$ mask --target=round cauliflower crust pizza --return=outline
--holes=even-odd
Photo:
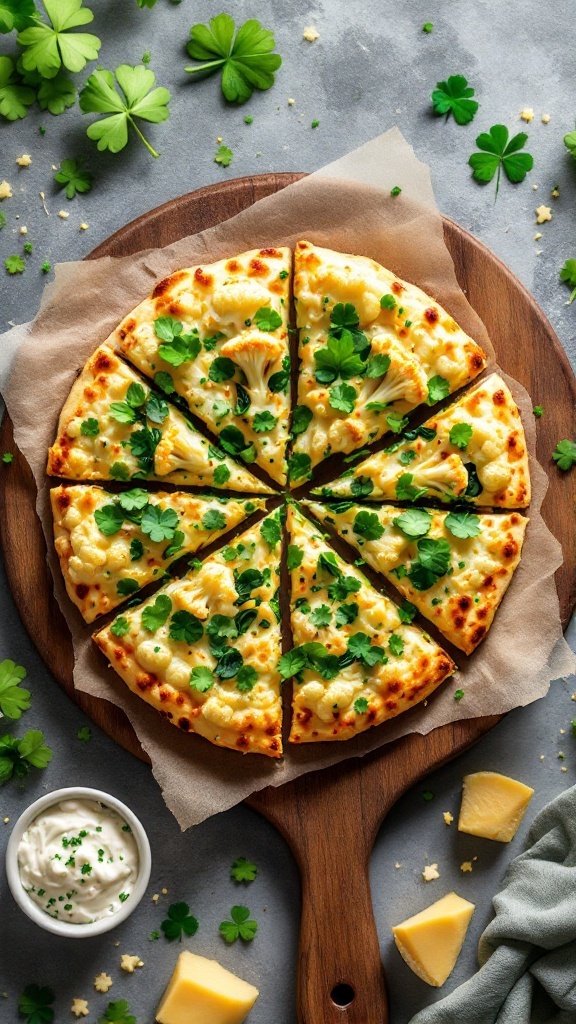
[[[159,283],[96,349],[72,382],[47,459],[55,544],[68,596],[85,623],[96,624],[93,640],[121,681],[177,728],[238,752],[283,757],[283,736],[291,744],[346,740],[409,709],[430,696],[484,640],[520,561],[530,499],[528,456],[520,413],[504,380],[496,372],[484,377],[486,354],[433,298],[369,258],[332,251],[302,239],[295,248],[259,248],[210,264],[181,269]],[[292,683],[292,708],[283,730],[282,685]]]

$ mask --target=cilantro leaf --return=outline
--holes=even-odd
[[[310,613],[309,619],[313,626],[317,629],[325,628],[329,626],[332,618],[331,608],[325,604],[321,604]]]
[[[314,360],[316,365],[315,376],[317,383],[324,384],[333,384],[339,377],[345,380],[363,373],[366,364],[356,350],[352,332],[344,328],[338,338],[331,333],[328,335],[326,347],[319,348],[314,353]]]
[[[388,646],[392,654],[399,657],[403,654],[404,648],[404,640],[397,633],[392,633],[389,638],[389,642]]]
[[[104,1014],[99,1020],[98,1024],[137,1024],[136,1018],[129,1011],[129,1003],[125,1000],[110,1001]]]
[[[243,661],[242,654],[236,648],[225,648],[221,654],[213,673],[221,679],[231,679],[239,673],[243,665]]]
[[[26,71],[38,71],[43,78],[50,79],[55,77],[62,65],[70,71],[75,73],[81,71],[89,61],[96,60],[101,46],[101,39],[90,33],[71,33],[70,30],[89,23],[93,21],[93,11],[82,6],[82,0],[44,0],[44,7],[49,20],[49,24],[38,19],[31,26],[18,33],[17,40],[25,49],[22,55],[22,64]]]
[[[224,921],[220,924],[219,929],[220,933],[227,943],[231,943],[240,938],[244,941],[251,941],[254,937],[257,931],[258,926],[256,922],[249,919],[250,911],[245,906],[233,906],[231,909],[231,921]]]
[[[214,676],[212,670],[206,666],[195,666],[192,670],[190,678],[190,686],[199,692],[203,693],[208,691],[214,684]]]
[[[113,622],[110,627],[110,631],[114,636],[121,637],[125,635],[129,631],[130,627],[129,621],[123,616],[118,616]]]
[[[113,505],[108,505],[98,508],[94,512],[94,518],[100,532],[106,536],[112,536],[119,532],[123,525],[125,516],[123,510],[117,503]]]
[[[14,775],[18,778],[22,778],[28,774],[31,767],[42,768],[46,767],[53,755],[52,750],[45,744],[42,732],[35,730],[28,730],[21,739],[17,739],[6,733],[0,739],[0,785],[6,782]]]
[[[158,371],[154,376],[154,383],[167,395],[173,394],[175,390],[173,379],[171,375],[164,371]]]
[[[309,407],[302,405],[297,405],[292,411],[291,434],[294,437],[306,431],[313,417],[312,411]]]
[[[461,450],[465,450],[473,435],[473,427],[468,423],[464,422],[461,422],[454,424],[449,433],[450,442]]]
[[[217,466],[214,472],[213,481],[215,486],[224,486],[228,480],[230,476],[230,470],[225,466]]]
[[[270,432],[274,429],[279,419],[266,410],[255,414],[252,424],[254,431],[258,433]]]
[[[254,89],[267,90],[273,85],[276,72],[282,63],[281,56],[271,52],[275,46],[273,33],[265,29],[254,19],[246,21],[236,32],[234,20],[227,14],[222,13],[210,20],[209,25],[197,24],[190,29],[191,40],[186,47],[192,59],[205,63],[184,68],[188,73],[210,75],[222,70],[221,89],[227,101],[239,104],[246,102],[252,95]]]
[[[201,639],[204,632],[204,628],[201,621],[193,614],[185,610],[181,610],[174,613],[171,619],[169,633],[170,639],[191,644],[195,643]]]
[[[258,672],[250,665],[242,665],[236,676],[236,687],[241,692],[250,692],[253,688],[258,679]]]
[[[295,452],[289,459],[289,478],[291,482],[303,479],[308,479],[311,475],[311,459],[308,454]]]
[[[415,501],[422,497],[426,494],[428,489],[426,487],[418,488],[413,484],[413,474],[409,473],[402,473],[398,479],[395,489],[396,496],[399,501]]]
[[[123,578],[117,582],[117,593],[122,596],[128,596],[134,593],[140,589],[140,585],[137,580],[130,578]]]
[[[477,515],[464,511],[462,512],[450,512],[447,516],[445,522],[445,526],[455,537],[463,539],[474,537],[481,533],[480,519]]]
[[[0,33],[5,34],[12,32],[15,29],[19,31],[31,23],[37,13],[35,7],[33,0],[0,0]]]
[[[230,871],[230,875],[231,879],[237,882],[250,882],[254,880],[258,872],[257,866],[252,862],[242,857],[233,862]]]
[[[273,332],[282,326],[282,319],[276,311],[269,307],[261,307],[254,312],[253,321],[259,329],[264,332]]]
[[[560,279],[568,285],[571,290],[571,294],[569,300],[568,300],[571,304],[576,296],[576,259],[568,259],[560,271]]]
[[[281,538],[281,527],[279,519],[273,516],[263,520],[261,527],[261,534],[264,539],[272,550],[277,546]]]
[[[149,632],[155,632],[166,623],[172,608],[172,601],[166,594],[159,594],[156,598],[153,604],[147,606],[143,609],[141,619],[143,628]]]
[[[352,386],[345,383],[341,383],[330,388],[329,393],[329,404],[334,409],[349,414],[353,412],[357,395],[356,389]]]
[[[160,357],[166,362],[175,367],[180,367],[183,363],[193,361],[201,351],[201,343],[196,328],[187,334],[183,334],[183,324],[169,316],[158,317],[154,322],[154,333],[161,341],[158,350]],[[170,383],[174,391],[172,379],[170,377]]]
[[[87,192],[91,189],[93,178],[92,172],[87,169],[82,169],[83,159],[81,158],[76,160],[66,159],[61,161],[60,168],[54,176],[54,181],[59,184],[66,186],[65,191],[68,199],[73,199],[77,193],[83,193]]]
[[[221,530],[225,528],[226,524],[226,517],[220,510],[214,509],[210,509],[204,513],[202,520],[202,525],[205,530]]]
[[[478,109],[479,103],[471,98],[475,92],[474,88],[469,86],[466,78],[461,75],[452,75],[447,80],[438,82],[431,95],[434,113],[440,116],[446,114],[447,118],[452,113],[457,124],[466,125],[472,121]]]
[[[430,405],[440,401],[449,395],[450,391],[450,386],[449,381],[438,375],[434,375],[428,382],[428,393],[427,404]]]
[[[30,707],[30,692],[26,689],[20,687],[20,683],[27,675],[25,668],[15,664],[13,660],[5,659],[0,664],[0,713],[11,719],[16,720],[20,718],[22,713]]]
[[[521,182],[525,178],[526,174],[533,166],[533,158],[529,153],[519,152],[524,146],[528,138],[527,133],[519,133],[509,140],[509,131],[504,125],[497,124],[492,126],[487,133],[481,133],[476,139],[476,144],[482,152],[474,153],[470,156],[468,163],[473,169],[473,179],[482,182],[490,182],[496,173],[496,195],[498,194],[501,172],[502,168],[509,180],[513,183]]]
[[[17,254],[8,256],[5,260],[5,270],[11,275],[24,272],[25,268],[25,264],[21,257]]]
[[[385,663],[387,660],[384,650],[377,645],[372,645],[370,636],[362,632],[357,632],[350,637],[348,642],[346,654],[342,656],[348,662],[355,660],[362,662],[367,667],[372,667],[380,663]]]
[[[161,923],[161,928],[164,933],[165,937],[171,941],[178,939],[181,941],[182,935],[193,936],[196,932],[198,928],[198,922],[190,913],[190,909],[187,903],[183,902],[179,902],[171,905],[168,909],[167,914],[167,919]]]
[[[237,368],[235,363],[227,357],[216,357],[211,364],[208,375],[209,379],[217,383],[225,382],[233,377]]]
[[[137,512],[142,510],[148,505],[149,497],[148,492],[141,488],[133,488],[118,495],[118,504],[127,512]]]
[[[441,577],[447,573],[449,567],[451,551],[449,543],[443,538],[437,540],[426,537],[417,541],[418,557],[412,564],[410,570],[407,575],[415,589],[422,591],[430,588]]]
[[[27,112],[27,108],[31,106],[35,98],[34,90],[23,83],[16,70],[16,65],[9,56],[0,56],[0,114],[9,121],[25,118]],[[2,17],[2,5],[0,0],[0,24]]]
[[[405,536],[412,538],[417,538],[425,536],[429,531],[432,524],[432,517],[430,513],[424,509],[415,508],[409,509],[393,519],[393,524],[400,529]]]
[[[94,437],[98,436],[100,429],[98,420],[92,416],[81,422],[80,432],[82,436]]]
[[[149,535],[152,542],[160,542],[164,540],[172,540],[179,521],[177,512],[173,509],[169,508],[162,510],[158,505],[148,505],[143,511],[141,523],[142,533]]]
[[[55,995],[52,989],[32,984],[25,987],[18,1001],[18,1009],[19,1015],[27,1018],[27,1024],[50,1024],[54,1018],[54,1011],[51,1006],[55,999]]]
[[[223,167],[228,167],[232,161],[233,153],[231,149],[225,145],[221,144],[216,151],[214,158],[214,162],[218,163]]]
[[[572,468],[576,463],[576,443],[568,439],[565,439],[558,442],[553,453],[553,458],[559,469],[565,472]]]
[[[300,567],[303,561],[304,553],[297,545],[289,544],[287,555],[287,565],[288,571],[292,571]]]
[[[411,623],[415,617],[418,611],[415,605],[405,599],[397,609],[399,617],[402,623]]]
[[[369,477],[364,475],[359,475],[352,480],[350,487],[352,493],[356,498],[368,497],[374,488],[373,480]]]
[[[355,700],[353,705],[355,710],[357,714],[365,714],[368,710],[368,699],[361,697]]]
[[[353,623],[357,617],[359,612],[359,608],[358,604],[354,602],[342,604],[337,608],[335,618],[335,625],[338,627],[344,625]]]
[[[137,460],[140,470],[147,473],[153,469],[155,451],[161,439],[161,431],[154,427],[150,429],[146,427],[133,432],[128,440],[128,446]]]
[[[117,153],[128,144],[128,127],[133,128],[152,156],[159,156],[143,135],[135,120],[139,118],[152,123],[164,122],[169,116],[167,105],[171,97],[169,90],[160,87],[153,89],[156,79],[152,71],[140,65],[134,67],[124,64],[116,68],[115,73],[105,70],[97,70],[91,74],[80,93],[80,107],[83,113],[99,113],[107,116],[90,124],[87,130],[88,137],[97,142],[98,149]],[[116,88],[116,83],[120,86],[121,92]]]
[[[354,533],[369,541],[380,539],[384,532],[384,527],[382,526],[376,513],[366,511],[362,511],[356,514],[353,526]]]

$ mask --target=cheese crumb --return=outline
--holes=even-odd
[[[303,38],[309,42],[313,42],[319,38],[319,34],[315,27],[311,26],[307,26],[303,32]]]
[[[289,106],[293,106],[295,103],[295,102],[294,98],[288,98],[288,100],[287,102]]]
[[[62,220],[68,219],[69,215],[68,211],[63,210],[58,211],[58,215]]]
[[[71,1011],[77,1018],[82,1017],[88,1016],[89,1012],[88,1002],[84,999],[78,998],[74,998],[71,1007]]]
[[[85,231],[88,230],[89,226],[90,225],[86,222],[82,222],[79,227],[81,231]]]
[[[23,168],[31,166],[32,159],[30,154],[24,154],[17,158],[15,162],[19,166]]]
[[[541,224],[548,221],[551,221],[552,217],[551,208],[544,205],[542,205],[535,209],[537,223]]]
[[[2,820],[4,820],[4,823],[9,823],[10,819],[9,817],[6,817]]]
[[[453,820],[453,815],[448,811],[444,812],[443,813],[443,818],[446,825],[450,825],[454,819]]]
[[[152,896],[152,902],[157,903],[159,900],[159,893],[158,895],[157,893]]]
[[[558,198],[560,194],[558,186],[555,186],[553,190],[551,192],[551,196],[555,198]]]
[[[561,735],[564,735],[565,733],[565,729],[561,728],[559,731]]]
[[[549,123],[550,119],[550,115],[546,113],[543,113],[541,118],[542,122],[542,123],[546,124]]]
[[[460,870],[464,873],[468,872],[472,872],[473,868],[472,863],[471,861],[464,861],[460,866]]]
[[[565,773],[568,771],[568,768],[564,766],[562,768],[561,766],[561,771]]]
[[[113,983],[111,977],[104,972],[101,972],[94,980],[94,987],[98,992],[107,993]]]
[[[571,696],[571,700],[574,701],[576,701],[576,693],[573,693]]]
[[[120,945],[120,941],[115,941],[114,944],[115,947],[119,947]]]
[[[520,113],[519,117],[527,123],[532,120],[534,116],[534,112],[533,108],[529,107],[525,107]]]
[[[134,955],[122,954],[120,965],[122,970],[128,973],[134,973],[136,968],[140,968],[145,965],[138,955]]]
[[[425,882],[429,882],[437,879],[440,877],[437,863],[433,863],[435,864],[425,866],[422,872],[422,875]]]
[[[0,181],[0,201],[12,197],[12,190],[10,184],[6,180]]]
[[[22,235],[26,235],[28,232],[28,230],[26,226],[21,226],[19,229],[19,233]]]
[[[545,755],[543,754],[541,755],[540,755],[539,759],[541,762],[545,760]]]
[[[168,889],[166,888],[162,888],[161,891],[162,895],[167,895],[168,893]]]
[[[221,144],[223,141],[223,137],[218,136],[216,140],[218,144]]]
[[[533,184],[532,187],[534,191],[538,190],[538,184]]]
[[[397,869],[401,868],[402,866],[401,862],[396,862],[394,866],[395,866],[396,870]]]
[[[542,233],[541,232],[537,232],[534,236],[534,240],[537,241],[542,237]]]

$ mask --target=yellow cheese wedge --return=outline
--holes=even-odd
[[[217,962],[184,950],[179,957],[173,974],[156,1013],[156,1021],[160,1024],[242,1024],[259,995],[258,989],[229,972]]]
[[[415,974],[428,984],[435,987],[440,987],[452,972],[461,949],[475,906],[453,892],[448,894],[425,909],[392,929],[397,947],[402,957]]]
[[[514,837],[523,817],[534,790],[520,782],[497,773],[485,771],[465,776],[463,782],[463,793],[458,828],[462,832],[502,842],[508,842]]]

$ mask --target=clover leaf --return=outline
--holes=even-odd
[[[252,862],[242,856],[233,862],[230,871],[230,875],[231,879],[237,882],[253,882],[258,872],[257,866]]]
[[[14,29],[21,31],[32,22],[37,13],[35,7],[34,0],[0,0],[0,33],[5,34],[12,32]]]
[[[33,89],[24,84],[17,73],[15,64],[9,56],[0,56],[0,114],[9,121],[25,118],[28,108],[34,102],[35,96]],[[0,5],[0,19],[3,13]]]
[[[82,0],[44,0],[44,7],[48,16],[49,25],[36,19],[32,25],[19,32],[16,41],[25,48],[22,58],[23,67],[28,71],[37,70],[43,78],[48,79],[55,77],[62,66],[73,72],[80,72],[89,61],[97,59],[102,41],[95,35],[88,33],[76,33],[69,30],[91,23],[94,17],[93,12],[88,8],[83,7]]]
[[[461,75],[452,75],[447,80],[438,82],[431,95],[434,113],[440,116],[446,114],[447,118],[452,113],[457,124],[466,125],[472,121],[478,109],[479,103],[471,98],[476,90],[469,86],[466,78]]]
[[[227,943],[231,944],[239,938],[245,941],[252,941],[257,931],[258,926],[255,920],[249,920],[250,912],[248,908],[240,905],[232,907],[230,912],[231,920],[222,922],[219,927],[220,933]]]
[[[182,941],[182,935],[193,936],[196,932],[198,928],[198,922],[190,913],[190,909],[187,903],[183,902],[179,902],[170,906],[167,913],[167,919],[161,923],[161,928],[164,933],[165,937],[171,941],[177,940]]]
[[[498,193],[502,168],[511,183],[516,183],[523,181],[528,171],[532,169],[534,161],[532,155],[525,152],[521,152],[528,138],[527,133],[519,133],[509,140],[509,131],[504,125],[497,124],[492,126],[487,133],[481,133],[476,139],[476,145],[484,152],[473,153],[470,157],[468,163],[473,169],[473,178],[480,182],[490,182],[496,174],[496,197]]]
[[[30,692],[26,689],[19,686],[27,674],[25,668],[16,664],[11,659],[5,659],[0,664],[0,712],[7,717],[14,720],[20,719],[22,712],[30,708]]]
[[[156,80],[153,71],[140,65],[134,67],[124,64],[116,68],[114,73],[107,70],[97,70],[91,74],[80,93],[80,107],[83,113],[95,113],[107,115],[89,125],[87,132],[88,137],[97,142],[98,149],[117,153],[128,144],[128,128],[132,127],[152,156],[158,157],[159,153],[151,146],[136,123],[135,117],[153,123],[164,122],[169,116],[167,104],[172,96],[167,89],[160,87],[153,89]],[[121,93],[116,87],[116,83],[120,87]]]
[[[65,190],[67,198],[70,200],[74,198],[77,193],[83,193],[88,192],[91,188],[93,179],[93,175],[90,170],[81,168],[84,162],[82,158],[76,160],[70,159],[65,159],[61,161],[60,168],[54,176],[54,181],[58,184],[66,186]]]
[[[50,1024],[54,1018],[54,1011],[51,1005],[55,999],[55,995],[52,989],[32,984],[25,987],[18,1000],[18,1011],[20,1016],[27,1018],[27,1024]]]
[[[275,74],[282,62],[282,58],[277,54],[271,52],[275,46],[274,35],[254,19],[248,20],[235,33],[235,23],[230,15],[223,13],[211,19],[208,25],[196,23],[190,30],[191,40],[187,45],[187,51],[192,58],[203,63],[185,68],[188,73],[208,76],[222,70],[221,89],[228,102],[242,104],[252,96],[254,89],[267,90],[274,84]]]

